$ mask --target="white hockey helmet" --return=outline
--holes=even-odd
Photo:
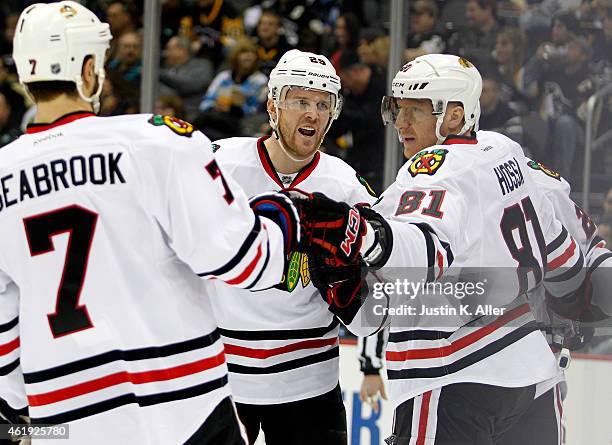
[[[440,144],[444,139],[439,132],[449,102],[459,102],[463,105],[465,117],[465,123],[459,133],[464,134],[472,127],[477,131],[480,114],[479,98],[482,90],[482,79],[480,74],[473,64],[464,58],[453,55],[441,54],[427,54],[419,57],[404,65],[394,78],[392,84],[392,96],[385,96],[381,108],[384,124],[394,123],[398,112],[395,99],[407,98],[412,99],[428,99],[432,102],[433,114],[437,116],[436,135]]]
[[[68,81],[75,82],[77,90],[81,98],[93,104],[95,109],[99,107],[99,98],[105,78],[104,64],[106,51],[112,38],[108,24],[101,22],[93,12],[76,2],[67,0],[48,4],[38,3],[30,6],[21,13],[15,30],[13,56],[21,84],[43,81]],[[85,57],[90,55],[95,56],[95,72],[98,77],[98,90],[90,97],[85,97],[82,88],[82,67]]]
[[[268,97],[272,99],[276,106],[285,96],[289,87],[294,86],[323,91],[331,93],[332,99],[332,121],[339,116],[341,109],[341,101],[339,93],[341,86],[340,79],[331,63],[325,56],[293,49],[284,54],[270,74],[268,85]]]

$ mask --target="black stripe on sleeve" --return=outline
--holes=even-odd
[[[56,415],[45,417],[32,418],[32,424],[54,424],[65,423],[88,417],[117,408],[121,406],[134,403],[143,406],[149,406],[162,403],[186,399],[202,395],[214,391],[228,384],[228,378],[226,374],[223,377],[190,387],[174,391],[142,396],[138,396],[132,393],[127,394]]]
[[[435,278],[434,264],[435,266],[435,251],[434,242],[431,234],[432,230],[430,226],[426,224],[422,223],[412,224],[420,229],[425,239],[426,244],[427,256],[428,269],[427,278],[427,282],[432,282]]]
[[[24,381],[28,384],[37,383],[56,378],[102,365],[115,361],[121,360],[126,361],[133,361],[174,355],[207,347],[213,344],[220,339],[220,334],[218,329],[209,334],[201,337],[182,342],[165,345],[129,350],[114,350],[101,354],[65,364],[56,367],[34,372],[24,373]]]
[[[515,330],[503,337],[468,355],[448,365],[437,367],[417,368],[413,368],[398,370],[387,370],[388,379],[439,378],[462,370],[500,351],[530,334],[531,333],[538,330],[537,324],[533,321]]]
[[[589,271],[592,272],[599,267],[600,264],[607,259],[612,258],[612,252],[608,252],[606,253],[601,255],[597,257],[597,258],[589,267]]]
[[[569,280],[578,274],[584,265],[584,258],[582,252],[580,252],[580,256],[578,260],[574,264],[574,265],[562,273],[554,276],[550,278],[548,277],[544,278],[546,282],[561,282]]]
[[[454,260],[454,256],[452,252],[452,250],[449,243],[445,242],[446,241],[439,240],[441,244],[446,251],[447,255],[448,267],[450,267]]]
[[[260,367],[240,365],[228,362],[227,366],[230,372],[238,374],[244,374],[257,375],[278,373],[290,370],[333,359],[339,357],[339,347],[335,346],[334,348],[315,354],[266,367]]]
[[[260,218],[256,216],[254,225],[247,237],[238,251],[231,260],[221,267],[213,271],[208,272],[198,273],[198,276],[203,277],[211,275],[214,276],[220,276],[230,271],[242,260],[255,241],[261,230],[261,223]]]
[[[270,257],[270,251],[269,238],[267,242],[267,247],[266,258],[263,265],[254,281],[248,286],[247,285],[246,289],[252,289],[259,281],[264,272],[267,267]]]
[[[393,332],[389,334],[388,342],[401,342],[419,340],[434,340],[447,339],[452,336],[456,332],[452,331],[421,330],[411,330],[409,331]]]
[[[232,330],[219,328],[219,332],[225,337],[241,340],[249,340],[253,341],[262,340],[286,340],[312,338],[318,338],[322,337],[338,326],[339,322],[335,316],[330,325],[323,327],[300,329],[274,330],[260,331],[250,331]]]
[[[10,330],[15,327],[18,323],[19,320],[18,317],[17,317],[12,320],[6,323],[0,325],[0,333],[6,332]]]
[[[568,233],[564,226],[562,226],[562,231],[557,238],[547,245],[547,255],[551,254],[561,246],[565,241],[567,239]]]
[[[20,365],[20,361],[18,357],[17,359],[10,363],[4,366],[0,367],[0,376],[5,376],[9,374]]]

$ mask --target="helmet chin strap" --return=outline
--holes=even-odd
[[[100,69],[100,71],[97,75],[98,85],[96,92],[89,97],[86,97],[83,91],[83,81],[81,75],[78,75],[75,80],[76,86],[77,91],[81,99],[91,104],[95,114],[98,114],[100,110],[100,103],[99,98],[101,94],[105,78],[105,73],[104,69]]]

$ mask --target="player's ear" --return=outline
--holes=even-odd
[[[82,76],[84,87],[84,92],[88,95],[92,94],[96,85],[97,77],[95,73],[95,61],[94,56],[89,56],[84,59],[82,70]]]
[[[276,108],[274,105],[274,101],[270,98],[268,98],[267,101],[267,109],[268,113],[272,120],[276,121],[277,115]]]
[[[446,117],[447,128],[448,128],[450,134],[456,134],[460,131],[464,124],[464,118],[465,114],[462,104],[453,103],[448,105],[448,109],[445,117]]]

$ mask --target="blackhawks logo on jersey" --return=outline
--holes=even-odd
[[[430,150],[423,150],[414,156],[409,167],[409,171],[412,177],[416,177],[419,174],[433,175],[438,170],[445,160],[448,150],[444,149],[432,149]]]
[[[561,181],[561,174],[549,168],[543,164],[539,162],[532,160],[528,162],[528,166],[533,169],[541,171],[548,176],[549,176],[559,181]]]
[[[292,292],[300,281],[301,280],[303,289],[311,282],[310,273],[308,267],[308,258],[306,254],[298,252],[293,252],[291,255],[287,270],[282,282],[277,287],[288,292]]]
[[[171,129],[172,131],[181,136],[191,137],[194,130],[193,125],[176,117],[164,115],[154,115],[149,119],[149,123],[155,126],[160,126],[164,125]]]

